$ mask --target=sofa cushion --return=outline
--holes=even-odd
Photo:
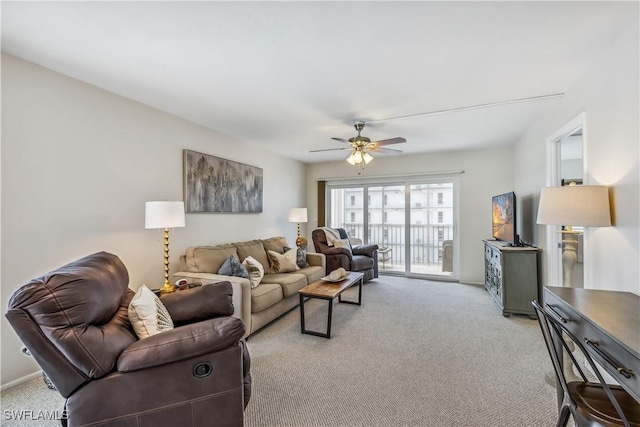
[[[288,273],[266,274],[263,279],[262,284],[278,284],[282,286],[283,292],[283,296],[286,298],[297,294],[299,290],[307,285],[307,279],[305,275],[297,273]]]
[[[261,240],[263,244],[264,250],[268,252],[270,250],[274,251],[281,254],[285,252],[285,247],[288,246],[285,237],[280,236],[274,237],[267,239]]]
[[[192,272],[211,273],[217,273],[225,261],[231,256],[238,260],[238,254],[234,245],[225,244],[227,245],[188,247],[186,251],[186,256],[185,258],[188,271]]]
[[[324,277],[325,273],[323,267],[319,266],[307,266],[309,267],[302,268],[295,273],[297,273],[305,275],[307,279],[307,284],[310,284],[316,281],[320,280],[320,278]]]
[[[269,273],[285,273],[300,270],[296,263],[297,259],[296,249],[294,248],[284,253],[274,252],[276,251],[270,250],[268,252],[268,257],[270,261],[271,267],[269,270]]]
[[[252,241],[242,242],[237,242],[232,244],[236,247],[238,258],[243,261],[250,256],[256,260],[264,267],[268,270],[270,264],[267,255],[261,240],[252,240]]]
[[[283,299],[283,291],[280,285],[273,283],[265,283],[251,290],[251,312],[254,313],[259,312],[269,307]]]

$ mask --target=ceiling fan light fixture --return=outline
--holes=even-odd
[[[363,161],[363,156],[361,151],[359,150],[355,150],[353,154],[352,153],[353,160],[357,165]]]
[[[357,164],[354,159],[354,153],[356,152],[352,152],[345,160],[350,164],[355,166]]]
[[[369,163],[375,158],[367,152],[364,152],[362,156],[362,158],[367,165]]]

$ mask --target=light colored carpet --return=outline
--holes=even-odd
[[[248,344],[252,359],[253,393],[246,415],[245,427],[310,426],[319,427],[358,426],[473,426],[477,427],[526,426],[554,426],[557,419],[555,390],[544,382],[544,375],[551,367],[537,322],[521,316],[504,318],[488,293],[481,286],[407,279],[386,276],[364,285],[362,306],[334,304],[332,339],[300,334],[299,313],[296,309],[248,339]],[[34,381],[2,393],[3,426],[60,425],[56,422],[8,423],[4,416],[6,409],[42,408],[61,409],[63,402],[57,393],[47,390],[41,380]],[[327,303],[318,299],[306,302],[307,328],[321,329],[325,327]],[[346,298],[356,299],[355,288],[344,294]]]

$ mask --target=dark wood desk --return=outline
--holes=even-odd
[[[640,296],[628,292],[624,292],[571,288],[545,286],[543,297],[544,308],[549,308],[566,321],[567,328],[583,342],[594,360],[600,364],[633,397],[640,403]],[[587,339],[596,344],[596,348],[585,343]]]

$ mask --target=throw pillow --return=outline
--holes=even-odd
[[[264,269],[261,263],[254,258],[249,256],[244,259],[243,264],[248,270],[251,288],[256,288],[260,283],[264,275]]]
[[[351,251],[351,246],[349,240],[350,239],[338,239],[333,242],[335,247],[349,249],[347,250]]]
[[[232,256],[229,257],[222,265],[218,271],[218,274],[222,275],[238,277],[247,278],[250,276],[246,267]]]
[[[267,253],[271,264],[271,268],[268,273],[281,273],[292,272],[300,269],[299,268],[296,263],[297,257],[297,252],[294,247],[283,254],[273,251],[269,250]]]
[[[161,301],[146,285],[142,285],[135,294],[130,303],[128,309],[129,320],[138,338],[142,339],[157,334],[163,331],[173,329],[174,325],[170,316],[164,305]]]
[[[299,248],[297,248],[296,257],[296,263],[299,268],[304,268],[309,266],[306,256],[307,256],[307,244],[301,244]],[[285,246],[284,248],[284,252],[285,252],[291,249],[291,248]]]

